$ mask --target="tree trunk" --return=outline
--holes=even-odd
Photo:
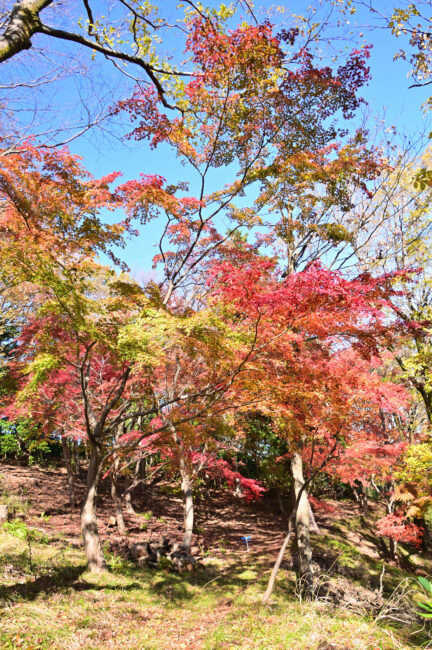
[[[288,532],[281,547],[277,558],[271,573],[266,591],[262,598],[262,604],[267,604],[273,591],[276,578],[278,572],[283,559],[284,554],[292,535],[292,523],[293,517],[290,515],[288,525]]]
[[[134,477],[132,483],[125,495],[125,509],[127,513],[135,515],[136,513],[132,503],[132,493],[134,484],[139,482],[140,474],[141,459],[139,458],[136,462],[134,472]]]
[[[312,553],[309,535],[309,505],[308,501],[307,490],[304,489],[300,497],[295,515],[296,541],[298,556],[298,585],[300,593],[303,597],[311,597],[313,590],[313,582]],[[304,483],[302,458],[299,452],[295,452],[292,457],[291,466],[294,488],[295,498],[297,499]]]
[[[81,479],[81,464],[80,459],[79,444],[77,440],[75,440],[74,443],[73,449],[73,453],[75,469],[75,473],[78,478]]]
[[[352,487],[355,498],[358,503],[360,512],[362,514],[366,514],[368,511],[368,505],[367,494],[363,485],[359,483],[358,487]]]
[[[244,493],[240,483],[240,481],[237,477],[235,480],[235,483],[234,496],[241,498],[244,496]]]
[[[282,498],[282,492],[281,488],[277,487],[275,489],[278,502],[279,509],[281,514],[286,515],[286,510],[283,503]]]
[[[91,449],[89,465],[87,475],[87,487],[85,499],[81,511],[81,527],[84,544],[84,548],[88,563],[88,567],[91,572],[102,572],[106,567],[105,559],[103,555],[98,529],[96,513],[96,498],[101,466],[100,456],[97,447],[91,444]]]
[[[183,498],[184,510],[184,529],[183,546],[186,551],[190,553],[192,536],[193,534],[194,514],[193,505],[192,484],[188,472],[183,470],[181,473],[182,481],[181,485]]]
[[[63,454],[67,473],[67,477],[69,496],[69,503],[71,508],[75,508],[75,495],[74,480],[71,463],[71,456],[69,446],[66,437],[62,435],[61,439],[62,445]]]
[[[121,535],[126,535],[126,528],[123,515],[122,506],[122,502],[121,497],[119,493],[118,486],[118,473],[120,462],[117,456],[114,461],[113,470],[111,474],[111,496],[114,504],[116,521],[118,530]]]
[[[118,491],[117,482],[114,474],[111,478],[111,495],[114,505],[116,521],[118,530],[121,535],[126,535],[126,528],[123,515],[122,509],[121,498]]]
[[[397,559],[397,548],[398,544],[397,541],[392,538],[389,538],[389,555],[392,560],[396,561]]]
[[[131,500],[131,493],[127,492],[125,496],[125,509],[128,514],[130,514],[135,515],[136,513]]]
[[[389,555],[392,560],[397,561],[397,549],[398,545],[397,541],[390,537],[389,540]],[[394,513],[395,507],[395,500],[393,494],[388,501],[386,505],[386,510],[389,515]],[[390,483],[390,492],[392,493],[394,490],[394,483]]]
[[[309,501],[308,499],[309,523],[310,521],[310,532],[317,534],[320,534],[320,531],[315,519],[315,517]]]

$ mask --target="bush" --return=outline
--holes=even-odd
[[[0,456],[6,459],[24,462],[30,465],[35,463],[42,464],[46,464],[62,454],[60,441],[55,439],[47,439],[42,436],[39,428],[31,424],[27,418],[19,421],[9,421],[4,419],[0,421]]]

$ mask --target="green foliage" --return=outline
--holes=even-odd
[[[25,419],[17,421],[0,420],[0,456],[17,461],[24,461],[30,465],[36,463],[43,464],[61,455],[61,443],[57,440],[47,439],[42,436],[38,427],[33,425],[29,419]]]
[[[421,169],[417,171],[417,172],[414,178],[414,187],[419,190],[422,191],[429,187],[432,187],[432,171],[427,169]]]
[[[423,618],[432,619],[432,583],[424,577],[420,577],[416,580],[422,588],[425,593],[428,596],[428,600],[418,603],[418,606],[422,609],[417,613]]]
[[[34,573],[33,550],[33,544],[37,543],[40,544],[50,544],[50,539],[44,532],[28,527],[22,520],[15,520],[10,522],[5,522],[2,527],[5,532],[17,538],[26,542],[28,555],[28,564],[30,572]]]
[[[335,223],[329,223],[322,226],[323,236],[329,240],[335,242],[353,242],[353,237],[343,225]]]
[[[110,570],[115,574],[121,574],[126,572],[131,567],[131,563],[121,556],[115,554],[110,550],[110,546],[108,542],[104,544],[103,549],[105,558]]]
[[[421,516],[425,518],[426,525],[431,529],[432,521],[432,511],[431,507],[432,503],[432,480],[430,472],[430,468],[432,464],[432,443],[429,441],[418,444],[410,445],[404,453],[401,466],[395,475],[396,479],[402,487],[400,491],[410,495],[414,500],[412,506],[412,515]]]
[[[12,520],[14,521],[4,523],[3,528],[6,532],[20,539],[28,541],[36,541],[41,544],[49,544],[50,538],[46,534],[39,530],[28,527],[26,523],[20,520]]]
[[[143,516],[141,517],[146,520],[150,520],[151,519],[153,515],[152,511],[148,511],[143,513],[139,516]]]
[[[287,487],[291,483],[290,475],[285,462],[276,460],[287,453],[286,442],[272,430],[271,422],[266,418],[257,414],[248,416],[244,426],[247,435],[241,443],[240,452],[237,457],[237,461],[241,465],[243,474],[248,477],[255,478],[268,487]]]
[[[59,367],[60,363],[58,358],[51,354],[47,353],[42,353],[37,355],[33,361],[29,365],[27,369],[27,374],[31,375],[31,380],[29,384],[29,390],[35,389],[39,384],[43,382],[47,375],[50,371]]]

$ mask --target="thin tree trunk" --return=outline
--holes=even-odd
[[[296,541],[298,556],[298,583],[300,594],[304,597],[310,597],[313,591],[313,582],[312,553],[309,535],[309,507],[307,491],[304,487],[303,465],[301,454],[297,452],[292,455],[291,466],[294,487],[294,491],[297,504],[295,515]]]
[[[276,489],[276,493],[278,502],[279,509],[281,514],[285,515],[286,514],[286,510],[283,503],[282,498],[282,492],[281,488],[277,487]]]
[[[114,504],[115,514],[116,521],[118,530],[121,535],[126,535],[126,528],[123,515],[121,500],[121,498],[118,491],[116,477],[112,475],[111,480],[111,496]]]
[[[278,572],[283,559],[284,554],[287,547],[290,541],[292,534],[292,525],[293,517],[289,516],[288,532],[282,545],[279,552],[277,559],[275,563],[270,577],[266,591],[262,598],[262,604],[267,604],[271,595],[273,591],[276,578]]]
[[[120,462],[118,456],[114,461],[113,471],[111,475],[111,496],[114,504],[116,521],[118,530],[121,535],[126,535],[126,528],[123,515],[122,506],[122,502],[121,497],[119,493],[118,486],[118,474],[119,466]]]
[[[74,457],[75,469],[75,474],[79,477],[77,478],[81,478],[81,466],[79,448],[79,444],[77,440],[74,440],[73,453]]]
[[[397,559],[397,551],[398,545],[397,541],[390,537],[389,540],[389,552],[390,558],[396,561]],[[386,505],[387,512],[389,515],[394,513],[395,507],[395,501],[394,496],[391,496]],[[392,493],[394,489],[394,485],[392,482],[390,485],[390,490]]]
[[[67,439],[63,434],[61,440],[63,453],[67,475],[68,488],[69,494],[69,503],[71,508],[75,508],[75,493],[74,480],[71,463],[71,457],[70,450]]]
[[[320,534],[320,531],[318,526],[312,509],[309,500],[308,501],[309,520],[310,524],[310,532],[317,533],[315,534]]]
[[[134,473],[134,477],[132,483],[128,491],[126,491],[125,498],[125,509],[127,513],[135,515],[136,513],[132,503],[132,492],[134,484],[139,481],[140,471],[141,459],[138,459],[135,465]]]
[[[395,561],[397,560],[397,549],[398,545],[397,541],[392,538],[389,538],[389,554],[391,559]]]
[[[81,511],[81,527],[84,544],[84,549],[87,559],[88,567],[91,572],[102,572],[106,567],[106,563],[103,554],[98,529],[96,513],[96,498],[100,472],[101,468],[101,462],[99,452],[95,445],[92,445],[88,470],[87,475],[87,487],[85,499]]]
[[[306,488],[311,482],[319,471],[323,468],[330,458],[332,457],[337,446],[337,442],[335,442],[328,455],[321,464],[315,471],[306,481],[303,479],[302,464],[302,460],[300,455],[296,454],[300,460],[293,458],[291,462],[291,466],[293,469],[293,462],[297,460],[297,464],[300,468],[300,472],[295,472],[301,476],[301,484],[299,488],[295,490],[295,494],[294,505],[291,512],[287,535],[283,543],[281,548],[270,578],[267,589],[261,602],[266,603],[269,599],[273,590],[276,577],[279,568],[285,551],[291,537],[292,528],[293,528],[292,520],[296,518],[297,509],[302,498],[305,493],[307,498]],[[294,479],[294,485],[297,483]]]
[[[131,500],[131,493],[127,492],[125,496],[125,511],[129,514],[135,515],[136,513]]]
[[[362,484],[362,490],[360,494],[360,499],[361,509],[362,513],[367,514],[369,508],[367,492],[366,488]]]
[[[189,474],[186,470],[181,471],[182,483],[181,485],[183,498],[184,510],[184,529],[183,546],[186,551],[190,553],[193,532],[194,516],[192,486]]]

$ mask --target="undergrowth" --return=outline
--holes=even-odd
[[[166,570],[154,571],[136,566],[113,555],[108,555],[109,573],[94,575],[86,572],[83,553],[54,538],[32,540],[33,571],[28,568],[26,539],[5,528],[0,531],[0,562],[5,571],[0,587],[0,648],[60,648],[64,649],[126,647],[131,649],[198,648],[259,648],[356,649],[360,650],[417,648],[429,641],[424,625],[409,627],[341,609],[319,600],[300,604],[295,597],[295,582],[291,571],[281,570],[271,606],[262,607],[260,602],[270,566],[268,557],[250,555],[221,562],[209,557],[204,560],[205,565],[192,574],[176,574]]]

